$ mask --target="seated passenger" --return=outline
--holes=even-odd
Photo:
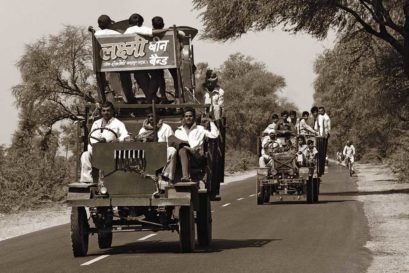
[[[306,160],[306,165],[309,167],[314,167],[316,164],[316,159],[318,154],[318,150],[315,148],[313,140],[308,140],[307,142],[308,148],[304,151],[304,155]]]
[[[263,135],[268,135],[271,130],[274,130],[274,132],[277,128],[277,124],[279,120],[279,118],[277,114],[272,114],[271,118],[272,122],[272,123],[267,126],[263,132]]]
[[[277,130],[281,133],[294,133],[295,131],[294,125],[288,120],[289,118],[289,114],[287,111],[283,111],[281,114],[281,118],[282,118],[277,124]]]
[[[151,108],[150,107],[147,111],[147,117],[148,118],[143,121],[143,125],[139,131],[137,138],[139,140],[143,142],[151,142],[155,141],[154,130],[154,116]],[[160,119],[158,114],[156,114],[157,139],[158,142],[168,142],[168,138],[172,135],[174,134],[172,129],[169,125],[165,123]]]
[[[307,121],[309,117],[309,113],[306,111],[305,110],[302,114],[302,117],[299,122],[299,134],[302,135],[318,135],[318,132],[314,130],[311,126],[308,125]]]
[[[92,134],[92,138],[90,142],[94,143],[98,142],[102,143],[118,141],[121,142],[131,140],[125,126],[121,121],[113,117],[114,113],[114,105],[110,102],[104,102],[102,105],[101,112],[102,118],[95,121],[92,126],[90,132]],[[92,146],[90,143],[88,146],[88,151],[83,152],[81,156],[81,173],[80,182],[85,183],[93,183],[91,159],[92,155]],[[111,131],[102,129],[98,130],[95,130],[100,128],[107,128],[113,131],[118,135],[117,139]]]
[[[299,120],[298,120],[296,111],[292,110],[289,113],[288,121],[293,124],[293,125],[295,129],[298,125]]]
[[[208,122],[208,126],[207,128],[201,125],[197,125],[195,121],[196,119],[196,115],[195,108],[188,108],[184,109],[184,113],[183,117],[182,124],[175,132],[175,136],[178,142],[178,155],[180,158],[182,170],[182,182],[187,182],[191,181],[189,168],[190,164],[190,161],[194,161],[199,164],[204,158],[204,154],[203,145],[205,137],[212,139],[216,139],[219,135],[219,130],[213,122],[209,120],[203,120]],[[172,159],[175,160],[176,158]]]
[[[159,180],[160,188],[163,189],[168,183],[164,182],[173,182],[176,164],[174,164],[174,159],[176,155],[177,150],[173,147],[169,145],[169,138],[174,135],[174,133],[171,127],[160,119],[159,114],[156,114],[157,138],[157,142],[165,142],[168,144],[167,151],[167,163],[164,167],[162,172],[162,176]],[[147,119],[143,121],[143,126],[140,130],[137,139],[146,142],[150,142],[155,141],[154,135],[154,129],[153,125],[154,117],[153,112],[150,107],[147,112]]]
[[[98,19],[98,25],[100,29],[96,31],[95,31],[94,35],[97,37],[103,36],[106,35],[114,35],[121,34],[120,32],[110,29],[110,26],[114,23],[108,15],[101,15]]]
[[[303,135],[300,135],[297,137],[298,143],[297,159],[297,163],[299,167],[302,166],[304,166],[306,162],[305,155],[304,155],[306,151],[308,148],[305,138]]]
[[[264,137],[262,140],[261,149],[261,156],[259,159],[259,166],[260,168],[271,167],[272,161],[272,155],[276,152],[279,147],[279,144],[277,143],[275,130],[270,130],[269,135]]]

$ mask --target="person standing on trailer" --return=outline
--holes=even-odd
[[[117,35],[121,34],[120,32],[110,29],[110,26],[115,22],[107,15],[100,15],[98,19],[98,25],[100,29],[96,31],[95,31],[94,35],[97,37],[108,35]]]
[[[210,104],[210,113],[212,117],[216,120],[220,119],[223,116],[224,112],[224,90],[219,86],[218,82],[218,78],[216,74],[217,73],[212,72],[211,76],[206,80],[205,87],[204,103],[206,104]]]

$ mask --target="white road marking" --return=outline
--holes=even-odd
[[[82,264],[80,265],[83,266],[87,266],[93,263],[103,259],[109,256],[110,255],[102,255],[89,261]]]
[[[236,200],[240,201],[244,199],[245,198],[239,198]]]
[[[212,210],[211,213],[214,213],[214,210]]]
[[[230,205],[232,203],[227,203],[223,205],[222,206],[222,207],[226,207]]]
[[[138,241],[142,241],[157,235],[157,233],[152,233],[154,234],[150,234],[139,239],[138,240]]]
[[[252,197],[256,195],[257,194],[253,194],[249,195],[249,197]]]

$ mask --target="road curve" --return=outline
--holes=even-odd
[[[371,260],[371,254],[364,246],[369,237],[369,233],[362,205],[351,196],[356,190],[355,179],[349,177],[345,169],[338,166],[330,166],[329,173],[325,175],[321,189],[320,203],[311,205],[300,202],[273,203],[257,206],[254,194],[255,188],[255,179],[251,178],[222,186],[222,201],[212,203],[213,217],[213,233],[214,241],[209,249],[197,249],[194,254],[179,254],[178,233],[164,232],[154,233],[150,232],[114,234],[113,247],[107,250],[98,250],[96,237],[91,237],[89,255],[81,258],[73,258],[69,233],[69,225],[62,225],[0,242],[0,272],[40,272],[44,273],[71,272],[153,272],[182,273],[221,272],[225,273],[252,272],[288,272],[335,273],[366,272]]]

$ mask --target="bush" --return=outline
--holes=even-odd
[[[244,171],[257,167],[257,156],[251,152],[229,149],[226,151],[225,162],[225,171],[231,173],[237,172],[240,171]]]

